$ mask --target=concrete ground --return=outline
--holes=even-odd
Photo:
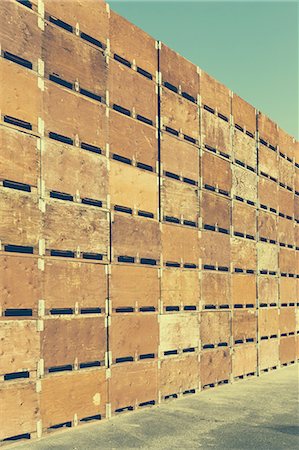
[[[45,450],[64,449],[83,450],[129,448],[186,449],[190,448],[239,449],[278,449],[299,449],[298,394],[298,366],[294,365],[271,372],[260,377],[239,381],[231,385],[226,385],[165,403],[160,406],[121,415],[108,421],[86,425],[66,431],[57,432],[38,441],[12,446],[21,450]]]

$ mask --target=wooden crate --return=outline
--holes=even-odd
[[[259,170],[262,175],[265,175],[270,177],[276,181],[278,180],[279,176],[279,156],[277,152],[269,148],[262,144],[260,144],[259,147],[259,151],[258,155],[259,161]]]
[[[148,125],[112,110],[109,110],[109,149],[112,156],[114,155],[123,157],[129,162],[135,162],[143,167],[147,167],[149,170],[156,171],[156,165],[158,158],[158,143],[155,129]]]
[[[294,336],[286,336],[280,338],[279,349],[279,356],[280,364],[287,364],[296,361],[297,357],[296,341],[296,337]]]
[[[37,429],[37,423],[40,419],[40,415],[38,399],[38,394],[36,390],[36,384],[27,380],[21,381],[18,380],[17,382],[1,383],[0,388],[1,403],[0,416],[1,427],[0,432],[0,440],[16,436],[27,434],[36,433]]]
[[[240,162],[256,170],[257,164],[257,157],[256,142],[254,138],[249,136],[238,129],[234,128],[233,133],[232,142],[233,140],[233,154],[235,161]]]
[[[161,356],[167,356],[168,352],[175,354],[187,349],[191,350],[192,349],[197,350],[199,346],[199,320],[198,313],[183,313],[181,314],[164,314],[159,317],[159,326],[160,344],[159,349]]]
[[[269,308],[260,308],[258,311],[258,329],[259,339],[263,337],[269,337],[273,336],[277,337],[279,333],[279,310],[275,307]]]
[[[234,378],[241,377],[245,375],[254,374],[257,372],[257,351],[256,344],[252,343],[248,343],[250,344],[246,344],[239,346],[233,346],[232,363],[232,375]]]
[[[279,249],[279,265],[280,273],[284,273],[295,274],[297,270],[296,261],[296,252],[295,250],[281,247]]]
[[[43,277],[44,289],[43,298],[45,302],[45,307],[46,313],[54,313],[58,314],[62,311],[71,313],[84,311],[89,312],[104,313],[106,299],[108,295],[107,290],[107,276],[104,270],[106,266],[95,261],[79,260],[74,260],[70,258],[64,258],[46,257],[44,263],[44,268]]]
[[[189,354],[191,355],[182,355],[175,358],[171,358],[165,359],[160,362],[159,372],[159,392],[162,399],[166,399],[170,397],[175,397],[179,394],[185,394],[198,391],[199,385],[199,366],[198,355]]]
[[[291,333],[295,333],[296,329],[296,310],[294,306],[290,307],[284,307],[280,308],[279,313],[279,325],[280,335],[288,334]]]
[[[234,93],[232,100],[232,112],[234,124],[248,131],[253,134],[255,133],[256,129],[256,112],[254,107],[248,103],[243,99]]]
[[[109,183],[110,197],[112,205],[120,206],[128,208],[135,212],[140,211],[150,213],[153,217],[157,218],[158,210],[158,190],[159,190],[157,174],[140,170],[132,166],[116,161],[110,161]]]
[[[200,360],[200,379],[202,387],[213,385],[230,380],[231,372],[231,360],[230,349],[226,348],[227,349],[213,349],[202,352]]]
[[[256,276],[249,274],[237,273],[233,273],[231,277],[232,300],[232,304],[235,306],[243,305],[244,306],[256,306],[257,291],[256,286]]]
[[[42,214],[39,208],[37,197],[31,193],[23,192],[13,189],[9,189],[1,187],[0,190],[0,216],[2,219],[0,223],[0,240],[4,244],[10,244],[20,246],[26,246],[37,247],[41,237],[42,219]]]
[[[232,205],[232,224],[234,233],[237,233],[237,236],[245,237],[256,238],[257,229],[256,220],[256,209],[250,205],[245,203],[233,200]]]
[[[279,236],[278,233],[278,226],[279,220],[280,218],[273,214],[273,213],[261,210],[259,210],[258,213],[258,227],[259,237],[262,238],[269,240],[277,241]]]
[[[37,364],[39,359],[40,341],[40,334],[37,329],[37,322],[34,320],[2,320],[0,328],[0,354],[1,358],[0,371],[0,375],[19,372],[32,372],[37,370]]]
[[[279,181],[293,190],[294,189],[295,179],[295,168],[294,164],[287,159],[285,158],[279,157]]]
[[[277,238],[278,242],[291,245],[295,245],[295,228],[296,224],[295,222],[290,220],[283,217],[278,217],[277,222],[277,234]]]
[[[216,346],[220,344],[225,344],[228,346],[230,345],[231,337],[231,321],[230,312],[226,311],[213,311],[209,312],[205,311],[200,313],[200,334],[201,346],[204,347]]]
[[[40,143],[38,138],[32,135],[20,132],[11,128],[1,127],[0,130],[0,179],[13,181],[36,187],[37,188],[40,168],[40,157],[38,147]]]
[[[125,60],[124,62],[128,63],[140,70],[146,71],[145,76],[149,77],[150,75],[154,78],[158,69],[157,62],[158,60],[155,40],[141,29],[131,23],[130,22],[113,11],[110,11],[109,26],[110,48],[112,53]]]
[[[40,407],[43,429],[68,422],[75,424],[81,420],[96,416],[105,417],[106,412],[107,394],[106,370],[103,368],[98,369],[91,369],[84,371],[75,371],[70,373],[52,374],[47,376],[41,380]]]
[[[38,119],[41,115],[41,108],[42,92],[38,86],[38,79],[37,74],[32,71],[27,70],[19,65],[5,59],[1,57],[0,62],[0,84],[1,88],[0,95],[0,108],[2,116],[5,116],[4,121],[20,127],[37,133],[38,129]]]
[[[50,139],[45,139],[44,144],[44,150],[42,156],[42,177],[47,191],[54,191],[62,193],[66,193],[76,198],[86,198],[100,200],[106,207],[109,184],[108,163],[107,157],[83,149]]]
[[[173,90],[187,96],[192,101],[197,101],[197,97],[199,92],[199,74],[196,66],[176,52],[168,47],[163,42],[159,53],[160,67],[160,71],[162,75],[162,81],[164,85],[169,86]]]
[[[232,169],[232,191],[233,195],[242,199],[246,199],[255,204],[257,201],[257,178],[256,174],[243,168],[233,164]]]
[[[279,280],[280,303],[281,305],[283,304],[296,303],[297,301],[297,291],[296,293],[297,286],[297,282],[296,278],[282,277],[280,277]]]
[[[262,275],[263,276],[258,276],[257,282],[259,304],[266,304],[268,305],[273,304],[277,306],[278,305],[279,293],[279,282],[278,278],[272,276],[268,276]]]
[[[232,185],[232,180],[231,167],[230,162],[226,160],[208,152],[204,151],[202,157],[202,184],[205,188],[206,186],[216,188],[217,192],[227,195],[230,193]]]
[[[217,227],[217,229],[230,230],[231,220],[231,200],[221,196],[214,193],[203,190],[201,194],[201,208],[202,224],[204,229],[205,224],[213,227]]]
[[[62,251],[82,252],[100,254],[107,258],[109,241],[109,230],[108,213],[100,208],[88,205],[84,205],[58,200],[48,199],[44,215],[44,226],[43,235],[45,239],[46,249],[52,249]]]
[[[155,125],[158,108],[157,102],[158,100],[155,83],[147,78],[114,60],[110,60],[109,65],[108,85],[110,106],[116,105],[127,110],[126,115],[132,115],[134,109],[136,115],[140,117],[142,120],[151,125]],[[127,89],[123,89],[125,85]]]
[[[111,403],[111,410],[112,414],[156,403],[158,399],[158,361],[145,362],[141,362],[134,362],[112,366],[111,369],[111,377],[109,380],[109,399]]]
[[[294,193],[289,191],[286,189],[279,186],[278,189],[278,196],[279,212],[285,215],[291,220],[292,220],[294,216],[295,206],[295,198]]]
[[[205,105],[223,115],[228,118],[230,118],[231,110],[231,103],[230,92],[228,88],[212,77],[205,72],[201,70],[200,79],[200,92],[202,105]]]
[[[295,139],[279,127],[278,130],[278,134],[279,152],[283,154],[288,157],[288,158],[293,160],[294,157],[296,152],[296,143]]]
[[[193,143],[197,143],[199,139],[199,117],[198,106],[185,98],[180,96],[166,88],[162,86],[161,93],[161,120],[163,129],[170,131],[174,134],[178,135],[180,133],[187,137],[187,140]]]
[[[105,360],[105,356],[107,341],[105,322],[105,317],[66,316],[63,318],[47,318],[44,322],[44,329],[41,333],[41,355],[44,362],[45,369],[55,368],[61,366],[75,366],[82,363],[101,363]]]
[[[258,357],[259,369],[262,371],[266,369],[269,369],[274,367],[277,368],[279,364],[279,338],[271,338],[273,339],[261,340],[258,345]]]
[[[38,302],[42,297],[42,274],[38,267],[38,260],[37,256],[27,255],[0,254],[0,289],[1,293],[0,302],[0,308],[4,315],[22,315],[30,314],[36,316],[38,309]]]
[[[218,117],[217,115],[203,109],[201,116],[201,122],[202,142],[208,150],[217,150],[221,155],[226,157],[230,156],[232,152],[231,131],[230,127],[230,123]]]
[[[201,300],[203,308],[208,308],[214,306],[223,306],[230,307],[232,299],[231,292],[231,275],[227,273],[223,273],[214,271],[203,271],[201,274]]]
[[[108,75],[108,67],[104,53],[98,49],[88,44],[73,34],[68,33],[54,25],[47,23],[43,34],[42,53],[42,58],[44,62],[45,77],[54,76],[69,83],[74,87],[75,83],[77,88],[79,87],[83,94],[86,90],[89,96],[95,95],[105,99],[106,95]]]
[[[279,205],[278,202],[278,184],[270,179],[262,177],[258,177],[258,198],[260,207],[271,209],[271,212],[278,212]]]
[[[205,230],[201,232],[200,247],[200,253],[202,266],[207,269],[211,268],[206,266],[211,266],[215,268],[223,267],[228,268],[230,265],[230,239],[229,235],[221,233],[210,231]]]
[[[192,181],[194,185],[199,183],[200,173],[200,162],[199,149],[195,146],[191,145],[187,142],[179,139],[176,137],[166,133],[162,133],[161,140],[161,163],[163,175],[175,175],[177,179],[178,177],[185,182]]]
[[[259,138],[274,147],[278,146],[278,128],[277,124],[270,119],[264,114],[260,112],[258,114],[258,124]]]
[[[160,179],[161,187],[161,204],[162,216],[165,221],[171,221],[175,218],[180,222],[188,221],[193,223],[197,227],[199,216],[199,208],[198,187],[167,177],[163,177]]]
[[[64,22],[72,26],[74,32],[77,26],[80,31],[81,35],[93,38],[100,41],[104,46],[109,35],[109,17],[108,10],[105,3],[98,0],[89,0],[88,4],[88,8],[86,8],[86,4],[80,0],[74,0],[70,3],[69,1],[58,2],[51,0],[45,0],[44,8],[47,14]]]
[[[181,264],[198,266],[199,262],[199,245],[198,230],[194,228],[163,223],[161,236],[163,260],[166,265],[168,262]]]
[[[271,271],[276,273],[278,270],[278,261],[279,247],[274,244],[270,244],[266,242],[261,242],[261,241],[256,244],[257,249],[258,263],[258,269],[261,273],[261,271]]]
[[[200,298],[200,285],[199,272],[195,270],[168,267],[162,270],[161,275],[161,292],[162,312],[173,311],[198,309]]]
[[[46,81],[43,99],[44,99],[43,119],[46,132],[55,139],[71,144],[79,144],[89,148],[97,147],[94,150],[98,152],[104,149],[108,139],[106,109],[105,105],[93,100],[61,87],[54,83]]]
[[[159,326],[157,314],[126,313],[128,314],[113,314],[110,319],[109,324],[109,350],[111,353],[111,364],[120,363],[131,360],[155,358],[158,356],[159,334]]]
[[[118,213],[114,213],[112,221],[112,249],[113,261],[116,261],[120,257],[127,256],[135,258],[136,262],[143,258],[158,261],[160,260],[161,248],[161,236],[159,223],[154,220],[150,220],[146,218],[139,217]]]
[[[245,309],[241,310],[233,310],[232,317],[232,338],[234,343],[236,344],[250,340],[251,341],[256,341],[257,337],[257,315],[255,309]]]
[[[0,31],[0,36],[2,51],[21,58],[24,60],[24,64],[30,62],[36,71],[37,65],[37,61],[41,56],[41,42],[42,32],[38,25],[38,17],[31,9],[22,7],[18,2],[6,1],[2,3],[2,11]],[[24,24],[26,24],[26,28],[24,31]],[[30,68],[29,64],[24,66]]]
[[[255,271],[257,263],[257,246],[256,242],[250,240],[234,237],[230,239],[231,245],[231,261],[233,269],[238,269]]]
[[[158,311],[159,300],[160,296],[160,286],[158,269],[151,267],[140,267],[113,264],[111,267],[111,272],[109,290],[109,295],[110,307],[113,312],[128,310]]]

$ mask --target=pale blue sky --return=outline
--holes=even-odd
[[[117,12],[181,54],[225,84],[231,89],[270,117],[289,133],[298,138],[298,3],[294,1],[175,1],[148,1],[136,0],[116,1],[112,0],[108,4]]]

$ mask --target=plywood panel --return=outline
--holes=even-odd
[[[208,152],[203,152],[202,161],[202,181],[203,185],[207,185],[215,187],[227,193],[231,192],[232,182],[232,178],[230,162],[223,159]]]
[[[198,230],[191,227],[186,227],[177,225],[173,225],[162,223],[162,242],[163,262],[177,262],[185,264],[190,264],[198,265],[199,253],[199,247]]]
[[[295,176],[295,167],[292,162],[291,162],[284,158],[280,157],[279,160],[279,181],[292,189],[294,188]]]
[[[200,246],[200,253],[202,260],[202,264],[205,265],[228,267],[230,266],[230,239],[229,235],[221,233],[210,231],[204,231],[201,233]]]
[[[234,231],[235,232],[241,233],[245,235],[249,235],[255,238],[257,229],[256,224],[256,210],[251,206],[245,203],[237,201],[234,201],[232,205],[232,223]]]
[[[259,150],[259,168],[260,172],[274,178],[276,180],[278,180],[279,172],[279,157],[277,152],[261,144],[260,143]]]
[[[201,275],[201,293],[203,306],[214,305],[231,305],[231,275],[226,273],[211,272],[203,271]]]
[[[202,221],[203,225],[207,224],[208,225],[216,226],[222,228],[226,230],[230,230],[231,216],[231,201],[219,195],[205,191],[202,191],[201,204],[201,211]]]
[[[260,204],[268,207],[274,209],[274,213],[278,211],[278,185],[277,183],[266,178],[260,177],[258,179],[258,199]]]
[[[231,135],[229,122],[224,121],[216,115],[209,112],[203,109],[202,111],[201,120],[202,140],[204,144],[209,148],[215,149],[227,155],[231,155],[232,151]]]
[[[163,397],[196,389],[198,389],[199,381],[199,368],[198,355],[185,355],[180,357],[161,360],[159,372],[159,390],[162,396]]]
[[[206,312],[200,312],[200,332],[201,346],[210,345],[216,345],[220,343],[225,343],[230,345],[231,324],[230,317],[230,312],[222,311],[218,311]]]
[[[274,147],[278,145],[278,128],[277,124],[270,119],[264,114],[260,112],[258,114],[258,129],[260,138],[261,138],[272,145]]]
[[[256,278],[254,275],[250,275],[237,273],[233,273],[231,278],[232,288],[232,303],[235,305],[256,305]]]
[[[214,349],[210,350],[206,350],[201,354],[200,365],[200,372],[201,386],[204,386],[216,383],[230,379],[231,371],[231,358],[229,349]]]
[[[189,348],[193,348],[197,349],[199,344],[199,322],[197,313],[183,313],[181,314],[171,314],[161,315],[159,319],[160,335],[160,352],[165,352],[173,350],[180,350]]]
[[[270,244],[263,242],[258,242],[257,245],[258,264],[258,268],[260,271],[263,270],[272,271],[276,272],[278,269],[278,248],[276,245]]]
[[[210,107],[216,110],[222,114],[229,118],[231,113],[231,102],[229,89],[218,81],[203,71],[201,71],[200,82],[200,91],[202,104]]]
[[[161,180],[161,203],[164,220],[167,217],[179,218],[179,220],[186,220],[194,222],[194,224],[198,224],[199,212],[199,208],[198,187],[176,180],[164,176]]]
[[[280,307],[279,320],[279,326],[280,334],[290,333],[296,331],[296,312],[295,307],[282,307],[281,309]]]
[[[288,157],[288,158],[293,159],[295,155],[296,149],[296,143],[295,139],[279,127],[278,129],[278,133],[279,151]]]
[[[239,341],[244,341],[248,339],[252,339],[256,340],[257,330],[257,317],[255,309],[245,309],[243,310],[234,310],[232,316],[232,336],[234,342]]]
[[[277,240],[281,243],[295,245],[295,222],[292,221],[288,219],[279,216],[277,221],[278,223],[278,233]]]
[[[198,307],[200,298],[200,283],[198,271],[178,268],[165,268],[162,273],[161,282],[161,298],[164,307],[171,306],[176,306],[180,307],[189,306]]]
[[[296,289],[297,281],[295,278],[283,277],[282,276],[279,280],[280,298],[281,305],[283,303],[289,303],[293,302],[296,303],[297,301]]]
[[[235,165],[232,165],[232,189],[234,195],[250,201],[256,203],[257,201],[257,178],[256,174]]]
[[[65,374],[57,374],[45,377],[41,382],[40,405],[43,427],[48,427],[74,420],[75,413],[79,420],[83,418],[89,417],[100,414],[102,417],[105,416],[107,397],[107,388],[106,373],[105,369],[95,369],[97,370],[77,371]]]
[[[235,160],[241,161],[242,162],[255,169],[257,165],[257,160],[256,143],[255,139],[238,130],[239,129],[233,129],[233,152]]]
[[[281,273],[286,273],[295,274],[296,270],[296,254],[295,250],[281,247],[279,249],[279,268]]]
[[[290,218],[293,218],[294,214],[295,202],[294,193],[287,190],[287,189],[280,187],[278,187],[278,194],[279,212],[284,214]]]
[[[283,337],[280,339],[279,350],[279,356],[280,364],[285,364],[296,361],[296,337],[294,336],[285,336],[287,337]]]
[[[267,337],[274,336],[278,336],[279,332],[279,312],[278,308],[272,308],[274,307],[270,308],[260,308],[258,311],[258,332],[260,337],[269,336]]]
[[[240,97],[234,93],[232,100],[232,112],[234,123],[254,134],[256,130],[256,115],[255,108]]]
[[[255,373],[257,369],[257,349],[255,344],[247,344],[239,346],[235,346],[233,350],[232,361],[232,371],[233,377],[237,377],[248,374]]]
[[[276,241],[278,240],[277,227],[279,218],[275,215],[269,212],[268,212],[260,210],[258,212],[258,227],[259,235],[260,237]]]
[[[231,240],[231,257],[232,263],[234,268],[237,268],[249,270],[256,270],[257,256],[257,250],[256,243],[249,240],[234,237]]]
[[[279,293],[278,295],[279,289],[278,278],[276,278],[272,276],[258,276],[258,294],[259,302],[269,304],[273,303],[277,304],[278,303]]]
[[[279,343],[278,339],[267,339],[269,340],[264,340],[260,341],[258,351],[259,364],[259,368],[262,370],[278,366],[279,362]]]

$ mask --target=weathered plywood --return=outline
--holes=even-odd
[[[235,237],[231,239],[231,260],[234,268],[246,269],[247,270],[256,270],[257,256],[257,246],[256,242],[251,241]]]
[[[232,165],[232,190],[234,195],[250,201],[256,203],[257,201],[257,178],[256,174],[235,165]]]
[[[76,361],[80,363],[88,362],[101,361],[105,360],[106,342],[106,338],[105,317],[70,317],[65,316],[63,319],[59,318],[50,318],[44,321],[44,330],[41,334],[41,352],[44,362],[45,368],[67,365],[69,364],[73,365]]]
[[[255,344],[244,344],[246,345],[236,346],[233,348],[232,363],[232,371],[233,377],[238,377],[244,375],[250,374],[251,373],[255,373],[257,369],[257,349]]]
[[[161,237],[159,223],[154,220],[150,220],[145,218],[133,217],[121,214],[114,214],[112,225],[112,249],[114,257],[121,256],[130,256],[144,258],[149,258],[159,260],[161,251]]]
[[[110,60],[109,65],[109,74],[108,81],[110,105],[116,104],[132,112],[135,107],[135,113],[144,117],[149,120],[154,124],[156,123],[157,107],[157,99],[156,86],[154,82],[137,73],[129,68],[113,60]]]
[[[160,342],[160,352],[175,350],[180,350],[190,348],[198,348],[199,342],[199,320],[198,313],[184,313],[172,315],[168,314],[159,316]]]
[[[262,275],[264,276],[258,276],[258,293],[259,303],[268,303],[266,304],[274,303],[278,304],[279,293],[278,295],[279,289],[278,278],[274,278],[273,276],[266,276]]]
[[[202,141],[205,145],[224,153],[227,155],[231,155],[232,149],[230,123],[225,121],[221,119],[217,116],[203,109],[202,112],[201,118]]]
[[[26,381],[27,382],[11,383],[1,383],[0,390],[1,403],[0,414],[0,421],[1,425],[0,434],[0,440],[14,436],[34,432],[36,432],[36,423],[40,418],[38,400],[38,394],[36,391],[36,384]]]
[[[88,252],[108,255],[109,233],[108,213],[99,208],[90,206],[86,207],[80,204],[62,202],[58,200],[52,200],[48,199],[46,206],[46,210],[44,216],[44,236],[47,249],[66,250],[77,251],[78,247],[81,252]]]
[[[261,177],[259,177],[258,180],[258,199],[260,204],[272,208],[276,211],[278,211],[278,185],[276,182],[272,181],[269,179]]]
[[[45,306],[47,310],[62,308],[101,308],[101,312],[104,312],[107,295],[107,278],[104,265],[96,263],[84,261],[76,261],[69,259],[46,257],[44,269],[44,291],[43,298],[45,302]]]
[[[286,364],[290,362],[294,362],[296,359],[296,337],[294,336],[287,336],[285,337],[281,337],[279,345],[279,356],[280,364]]]
[[[260,308],[258,311],[258,329],[259,337],[272,336],[278,336],[279,332],[279,312],[278,308]]]
[[[208,272],[204,271],[201,275],[201,294],[203,306],[208,305],[231,305],[231,275],[226,273],[212,272]]]
[[[106,107],[98,102],[90,100],[87,97],[81,96],[72,91],[66,90],[51,82],[45,82],[43,119],[45,124],[45,130],[71,138],[74,142],[79,136],[79,141],[85,143],[104,149],[108,139],[107,132],[107,126]]]
[[[222,114],[229,118],[231,113],[231,101],[229,89],[218,81],[203,71],[201,71],[200,82],[200,91],[202,104],[210,107],[216,110]]]
[[[279,158],[278,153],[267,147],[262,144],[260,144],[259,149],[259,171],[262,172],[267,175],[274,178],[276,180],[278,180],[279,174]]]
[[[281,247],[279,249],[279,268],[281,273],[286,273],[295,274],[296,272],[296,252],[295,250]]]
[[[45,11],[49,14],[69,24],[74,28],[75,28],[78,23],[80,31],[98,40],[104,44],[109,36],[109,17],[105,2],[98,0],[88,0],[88,9],[86,4],[86,0],[72,0],[72,2],[65,0],[57,2],[56,0],[45,0]]]
[[[110,50],[125,59],[146,71],[155,76],[158,69],[157,64],[157,51],[155,45],[155,40],[145,32],[130,22],[113,11],[110,11],[109,29],[110,45]]]
[[[214,345],[221,343],[226,343],[230,346],[230,333],[231,325],[230,316],[230,312],[224,311],[215,311],[209,312],[205,311],[200,313],[200,337],[202,346],[211,344]]]
[[[196,389],[198,389],[199,383],[199,368],[198,355],[185,355],[180,357],[161,360],[159,374],[159,391],[163,397]]]
[[[1,114],[13,117],[29,123],[33,126],[36,133],[38,119],[41,115],[41,106],[42,92],[38,87],[37,74],[32,71],[28,70],[1,57],[0,62],[0,106]]]
[[[199,208],[198,187],[176,180],[164,176],[161,181],[161,205],[164,218],[167,216],[195,222],[197,225],[199,216]]]
[[[294,188],[295,176],[295,167],[293,163],[284,158],[279,157],[279,178],[280,182],[292,188],[293,189]]]
[[[201,354],[200,365],[200,376],[201,386],[205,386],[211,384],[230,379],[231,371],[231,358],[229,349],[214,349],[210,350],[206,350]]]
[[[197,105],[171,91],[166,88],[162,88],[161,99],[161,111],[162,123],[165,127],[169,127],[177,131],[181,131],[185,135],[197,140],[199,139],[199,118]]]
[[[296,151],[296,143],[295,139],[279,127],[278,129],[278,133],[279,151],[291,159],[293,159],[295,155]]]
[[[252,305],[256,305],[256,277],[253,275],[243,274],[237,273],[233,273],[231,277],[232,289],[232,304]]]
[[[281,276],[279,280],[280,298],[280,302],[283,303],[296,303],[297,301],[296,288],[297,290],[297,282],[296,278],[282,277]]]
[[[262,370],[278,366],[279,362],[279,340],[277,338],[273,339],[263,340],[259,342],[258,352],[259,368]]]
[[[235,160],[241,161],[242,162],[255,169],[257,164],[257,160],[256,143],[255,139],[249,136],[235,128],[234,127],[233,134],[233,152]]]
[[[114,205],[118,205],[128,207],[137,210],[149,212],[157,216],[158,204],[158,179],[157,174],[139,170],[138,168],[115,161],[110,161],[109,183],[111,203]]]
[[[286,243],[288,244],[295,245],[295,222],[288,219],[282,217],[278,217],[278,231],[277,240],[282,243]]]
[[[200,296],[200,283],[198,271],[178,268],[165,268],[162,273],[161,282],[161,298],[164,307],[169,306],[194,306],[198,308]]]
[[[226,267],[230,267],[230,239],[229,235],[221,233],[210,231],[204,231],[201,233],[200,246],[200,254],[202,261],[202,265],[222,266]]]
[[[243,310],[234,310],[232,316],[232,334],[234,342],[240,340],[244,341],[248,339],[254,339],[256,342],[257,326],[257,317],[255,309],[245,309]]]
[[[277,124],[270,119],[264,114],[260,112],[258,114],[258,125],[259,137],[269,143],[274,147],[278,145],[278,128]]]
[[[186,142],[166,133],[163,132],[161,142],[161,159],[163,171],[171,173],[197,182],[198,183],[200,175],[199,169],[200,163],[199,149],[197,147],[193,146]]]
[[[281,309],[280,307],[279,318],[279,326],[280,334],[295,332],[296,330],[296,311],[295,307],[282,307]]]
[[[199,245],[198,230],[191,227],[187,227],[176,225],[162,223],[162,243],[163,261],[190,263],[198,265],[199,255]]]
[[[232,208],[232,223],[234,232],[242,233],[245,235],[256,236],[256,229],[257,231],[256,222],[256,211],[253,207],[248,205],[248,204],[237,201],[233,201]]]
[[[206,191],[202,191],[201,204],[201,211],[202,221],[203,225],[207,224],[228,230],[230,229],[231,217],[231,201],[219,195]]]
[[[111,110],[109,113],[109,143],[110,153],[119,155],[124,157],[147,165],[155,169],[158,156],[158,143],[156,135],[156,130],[152,127],[139,121],[132,119],[132,118]]]
[[[41,235],[41,226],[42,214],[38,206],[38,199],[32,193],[26,193],[11,189],[0,188],[0,215],[1,219],[0,224],[0,241],[10,244],[28,246],[37,246]]]
[[[162,81],[169,83],[176,87],[177,89],[181,88],[181,92],[186,93],[190,95],[196,100],[199,92],[199,75],[197,72],[197,67],[189,61],[184,58],[176,52],[171,49],[162,43],[160,53],[160,71],[162,74]]]
[[[127,313],[129,314],[115,314],[111,316],[109,327],[109,349],[112,353],[112,358],[113,362],[118,358],[131,357],[136,358],[142,355],[154,354],[156,357],[158,353],[159,337],[159,331],[158,316],[155,314]]]
[[[52,374],[42,379],[41,382],[40,405],[43,427],[48,427],[74,420],[75,414],[78,420],[100,414],[101,416],[105,416],[107,399],[107,389],[106,372],[104,368],[100,369],[84,371],[75,371],[65,374]]]
[[[42,176],[47,190],[67,193],[73,196],[77,196],[99,200],[106,202],[108,191],[108,162],[106,157],[82,149],[49,139],[45,139],[44,151],[42,157]]]
[[[253,134],[255,133],[256,129],[256,113],[255,108],[240,97],[234,93],[232,100],[232,112],[234,123],[245,129]]]
[[[207,185],[215,187],[228,193],[231,191],[232,183],[231,165],[230,162],[223,159],[208,152],[203,151],[202,160],[202,181],[203,185],[207,184]]]
[[[278,252],[279,248],[275,245],[259,241],[256,245],[257,249],[258,261],[258,268],[260,271],[263,270],[272,271],[276,272],[278,269]]]
[[[45,67],[45,75],[47,76],[54,74],[62,79],[72,83],[78,82],[80,87],[104,98],[106,94],[108,74],[108,68],[104,53],[98,49],[86,43],[73,34],[68,33],[54,25],[47,23],[43,35],[43,40],[42,57]]]
[[[259,209],[258,214],[258,226],[259,236],[268,239],[276,241],[278,240],[277,228],[278,222],[280,218],[277,218],[277,216],[269,212],[264,211]]]
[[[117,308],[126,308],[128,307],[135,308],[154,307],[157,311],[160,295],[160,290],[158,270],[156,268],[148,267],[138,267],[122,265],[111,265],[111,273],[109,291],[110,302],[114,311]]]
[[[295,202],[295,197],[293,192],[291,192],[284,188],[280,187],[278,187],[278,194],[279,212],[284,214],[292,218],[293,218],[294,214]],[[296,201],[298,201],[298,198],[296,198]]]
[[[109,380],[109,397],[111,404],[112,413],[119,409],[138,406],[143,403],[155,401],[156,402],[158,398],[158,361],[152,361],[150,362],[134,362],[112,366],[111,371],[111,377]]]
[[[39,159],[38,148],[39,140],[34,136],[17,131],[9,128],[1,127],[0,130],[0,179],[4,179],[18,182],[28,184],[32,186],[37,186],[39,173]]]

